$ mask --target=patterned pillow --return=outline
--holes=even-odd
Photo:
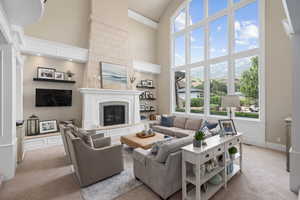
[[[159,141],[158,141],[153,144],[151,149],[151,153],[154,155],[158,155],[157,154],[161,145],[166,143],[172,140],[174,138],[170,137],[163,140]]]

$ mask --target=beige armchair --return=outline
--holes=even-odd
[[[87,186],[97,182],[101,180],[122,172],[124,168],[122,149],[122,145],[111,145],[110,138],[104,138],[98,142],[102,143],[101,148],[94,148],[89,146],[80,138],[73,135],[70,129],[65,129],[65,135],[71,162],[72,162],[75,172],[77,178],[81,187]]]

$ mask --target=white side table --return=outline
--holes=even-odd
[[[227,182],[235,175],[242,170],[242,134],[238,133],[237,135],[231,136],[223,136],[225,137],[216,136],[209,138],[205,141],[208,144],[199,148],[194,148],[193,144],[186,146],[182,148],[182,190],[183,200],[207,200],[211,198],[217,191],[223,187],[227,188]],[[210,160],[219,156],[223,156],[223,162],[217,167],[212,171],[206,174],[202,172],[201,166]],[[231,164],[232,160],[226,155],[229,148],[234,147],[232,146],[237,146],[239,149],[239,153],[235,155],[234,160],[237,160],[239,164],[234,164],[233,171],[231,174],[227,174],[227,167]],[[201,186],[209,181],[213,177],[218,174],[222,174],[223,180],[221,184],[217,185],[209,185],[206,192],[201,192]],[[195,166],[195,174],[191,174],[187,172],[187,162]],[[190,183],[194,185],[194,187],[191,191],[187,192],[187,184]],[[205,174],[204,176],[201,176],[201,174]]]

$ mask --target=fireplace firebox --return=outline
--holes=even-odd
[[[101,103],[100,106],[100,125],[103,126],[111,126],[116,125],[127,124],[128,122],[128,103],[118,102],[108,102],[106,103]]]

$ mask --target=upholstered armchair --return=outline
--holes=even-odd
[[[122,151],[122,144],[112,145],[110,138],[97,138],[97,148],[88,146],[81,138],[74,135],[70,129],[65,130],[66,141],[68,145],[68,149],[71,161],[73,165],[75,173],[81,187],[87,186],[114,175],[120,173],[124,170],[123,156]]]

